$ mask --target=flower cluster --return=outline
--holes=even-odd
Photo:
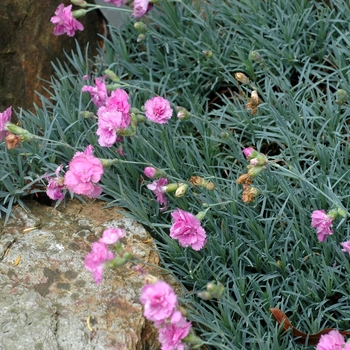
[[[90,253],[86,255],[84,260],[85,264],[85,268],[92,273],[93,278],[96,284],[100,284],[102,280],[103,272],[106,262],[112,260],[114,257],[113,253],[109,251],[107,245],[117,243],[121,238],[125,237],[125,232],[123,229],[115,228],[109,228],[103,232],[102,238],[97,242],[92,243],[92,249]]]
[[[345,342],[344,338],[340,332],[336,330],[332,330],[327,334],[321,335],[319,342],[316,347],[316,350],[350,350],[350,344],[349,342]]]
[[[158,281],[153,284],[148,284],[143,287],[141,292],[140,301],[144,307],[144,316],[155,324],[159,331],[159,340],[164,350],[171,350],[175,349],[182,350],[185,348],[182,341],[189,334],[191,327],[191,322],[187,321],[178,309],[178,302],[176,294],[171,287],[165,281]]]

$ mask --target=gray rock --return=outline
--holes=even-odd
[[[144,319],[142,307],[138,300],[142,282],[136,272],[124,266],[116,270],[106,270],[101,284],[97,286],[89,273],[84,267],[84,257],[91,249],[91,243],[98,240],[102,232],[109,227],[124,227],[128,236],[121,241],[125,248],[146,262],[159,265],[159,258],[151,238],[144,228],[136,222],[117,213],[115,209],[102,209],[105,203],[96,201],[85,205],[73,199],[65,208],[54,209],[31,201],[27,203],[30,213],[19,207],[14,208],[13,213],[15,217],[10,219],[0,236],[0,350],[24,349],[29,350],[80,349],[89,350],[102,349],[121,350],[144,349],[159,349],[156,330]],[[160,272],[153,269],[148,271],[155,275]]]

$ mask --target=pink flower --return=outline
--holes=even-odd
[[[327,215],[325,211],[326,210],[316,210],[314,211],[313,211],[311,216],[312,220],[311,225],[312,227],[317,229],[318,241],[322,242],[326,239],[327,235],[330,235],[334,233],[331,229],[333,221],[333,218]]]
[[[254,149],[251,147],[246,147],[248,148],[244,148],[243,151],[244,154],[247,159],[249,159],[251,156],[252,158],[253,152],[256,152],[255,149]]]
[[[69,190],[77,194],[86,195],[91,198],[95,198],[99,196],[102,192],[102,188],[94,183],[100,181],[104,171],[103,166],[100,160],[92,155],[93,148],[90,144],[84,152],[77,152],[73,157],[69,165],[69,170],[65,175],[65,179],[64,183]]]
[[[94,104],[98,107],[104,106],[108,97],[107,89],[105,84],[103,78],[96,78],[95,81],[95,85],[97,86],[88,86],[86,85],[82,87],[82,91],[85,92],[89,92],[92,100]]]
[[[339,350],[344,349],[345,341],[343,336],[336,330],[332,330],[327,334],[321,335],[319,342],[317,345],[316,350]]]
[[[116,7],[120,7],[121,6],[125,3],[126,3],[127,0],[103,0],[107,3],[113,3]]]
[[[198,250],[202,249],[206,242],[206,232],[201,226],[200,220],[192,214],[184,211],[180,209],[177,209],[171,214],[174,220],[174,221],[170,229],[170,237],[178,240],[180,245],[184,247],[190,246],[193,250]]]
[[[97,114],[99,118],[98,121],[98,126],[97,135],[99,135],[98,141],[101,146],[106,147],[111,147],[117,140],[117,134],[119,130],[125,130],[129,126],[130,122],[130,116],[129,112],[130,108],[128,101],[129,96],[123,89],[118,89],[113,91],[110,97],[106,101],[106,106],[99,107]]]
[[[12,106],[10,106],[2,113],[0,113],[0,141],[6,136],[7,130],[7,124],[10,122],[12,113]]]
[[[350,254],[350,239],[349,241],[343,242],[342,241],[341,246],[344,248],[340,251],[347,252]]]
[[[144,174],[149,178],[153,178],[156,174],[157,173],[157,169],[153,167],[146,167],[144,170]]]
[[[153,8],[153,4],[151,4],[149,0],[135,0],[134,3],[134,11],[132,15],[133,17],[138,18],[143,16],[144,15]]]
[[[191,327],[191,322],[188,322],[182,317],[179,322],[175,323],[165,324],[159,329],[159,340],[162,346],[161,350],[185,350],[184,344],[182,344],[182,340],[188,335]]]
[[[169,101],[161,97],[154,97],[151,99],[146,101],[145,106],[145,114],[148,119],[159,124],[163,124],[167,122],[172,116],[173,111],[170,105]]]
[[[75,35],[75,31],[80,30],[81,32],[84,28],[82,24],[74,18],[71,10],[72,8],[72,4],[64,8],[64,4],[60,4],[56,10],[55,13],[56,16],[51,17],[51,22],[57,26],[54,29],[54,35],[61,35],[65,33],[71,37]]]
[[[113,244],[115,243],[122,238],[125,237],[125,231],[124,229],[116,228],[109,228],[103,232],[102,238],[99,239],[100,244],[101,243],[108,244]]]
[[[91,272],[94,280],[96,284],[101,284],[104,265],[105,262],[114,258],[113,254],[110,252],[105,244],[98,242],[93,242],[92,245],[92,251],[86,255],[84,260],[85,268]]]
[[[62,191],[66,190],[65,189],[64,181],[64,177],[60,177],[59,174],[62,169],[63,169],[63,165],[61,165],[55,170],[56,178],[51,177],[47,177],[48,183],[46,190],[47,196],[53,200],[60,200],[64,199],[64,195]]]
[[[160,178],[157,180],[153,181],[153,183],[148,185],[147,186],[148,189],[154,192],[155,195],[158,202],[165,207],[161,208],[161,211],[165,209],[168,203],[167,199],[164,193],[166,190],[165,186],[168,184],[168,180],[165,178]]]
[[[171,317],[175,310],[177,306],[177,297],[173,290],[165,281],[159,281],[154,284],[148,284],[142,288],[140,299],[140,301],[144,306],[144,316],[149,320],[155,322],[156,326],[163,324],[167,318]]]

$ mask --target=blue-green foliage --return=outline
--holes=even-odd
[[[37,108],[35,113],[23,112],[18,116],[23,127],[48,139],[64,142],[68,147],[49,142],[23,144],[21,149],[7,150],[2,145],[0,208],[9,216],[12,203],[21,201],[35,183],[30,193],[44,191],[44,183],[36,180],[46,172],[53,172],[59,164],[67,164],[76,150],[83,150],[89,143],[95,147],[95,155],[102,158],[116,158],[115,148],[105,149],[98,145],[96,135],[96,121],[82,118],[80,111],[96,111],[87,94],[81,92],[84,74],[103,75],[104,69],[112,69],[120,78],[133,106],[140,109],[146,100],[156,95],[169,99],[173,106],[183,106],[195,116],[183,123],[174,117],[167,125],[140,125],[135,136],[122,141],[126,160],[148,162],[167,171],[169,182],[187,182],[192,175],[201,176],[217,185],[214,191],[191,187],[183,198],[169,196],[169,209],[161,213],[153,194],[146,187],[150,180],[142,178],[143,165],[113,166],[106,171],[102,180],[104,188],[102,198],[112,205],[128,208],[128,214],[146,226],[157,240],[163,263],[188,290],[183,302],[190,309],[189,317],[209,349],[311,349],[315,347],[296,343],[290,332],[283,333],[268,309],[276,306],[287,314],[294,326],[307,333],[314,333],[324,328],[350,329],[349,278],[350,269],[349,256],[341,251],[340,242],[350,239],[346,219],[335,221],[334,232],[324,243],[319,243],[314,229],[310,228],[310,214],[315,209],[349,208],[349,106],[336,104],[336,91],[341,88],[350,93],[349,76],[349,28],[350,9],[346,0],[331,0],[328,6],[323,1],[307,0],[218,0],[196,1],[185,0],[181,2],[161,2],[146,16],[150,31],[144,41],[136,43],[138,34],[131,23],[120,29],[112,28],[97,57],[88,59],[79,48],[67,58],[74,69],[63,63],[55,64],[56,75],[52,80],[50,101],[42,96],[43,108]],[[168,236],[172,211],[177,208],[196,213],[204,209],[202,203],[212,204],[230,201],[209,210],[203,224],[209,238],[204,249],[198,252],[183,248]],[[251,145],[274,161],[253,181],[260,193],[254,203],[243,203],[241,199],[242,186],[236,183],[237,177],[247,171],[242,149]],[[207,283],[219,281],[226,286],[224,300],[211,302],[199,300],[195,293],[204,289]],[[261,103],[255,116],[245,106],[254,87],[258,91]],[[235,72],[242,72],[251,79],[251,85],[241,85],[234,77]],[[258,51],[263,61],[255,63],[250,56],[251,51]],[[210,58],[202,53],[206,50],[213,52]]]

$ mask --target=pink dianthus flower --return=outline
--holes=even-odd
[[[345,242],[340,243],[343,248],[341,251],[346,252],[348,252],[350,255],[350,240]]]
[[[11,119],[12,111],[12,106],[10,106],[2,113],[0,113],[0,141],[6,136],[7,130],[7,124],[9,124]]]
[[[328,216],[325,210],[316,210],[312,212],[311,219],[312,217],[311,225],[312,227],[317,229],[318,241],[322,242],[326,239],[327,235],[330,235],[334,233],[331,229],[333,221],[333,217]]]
[[[253,152],[256,152],[255,149],[254,149],[251,147],[246,147],[248,148],[244,148],[243,151],[244,154],[247,159],[251,158],[253,156]]]
[[[157,96],[158,97],[154,97],[151,99],[146,101],[145,106],[145,114],[148,119],[154,122],[159,124],[163,124],[167,122],[172,116],[173,111],[168,100],[165,99]]]
[[[64,195],[63,191],[65,190],[64,179],[64,177],[59,176],[60,171],[63,169],[63,165],[61,165],[55,170],[56,178],[51,177],[47,177],[48,183],[46,190],[46,192],[49,198],[53,200],[60,200],[64,199]]]
[[[144,15],[148,12],[153,8],[153,4],[148,0],[134,0],[134,10],[132,16],[136,18],[142,17]]]
[[[92,100],[94,104],[98,107],[104,106],[108,97],[107,89],[105,84],[103,78],[96,78],[95,81],[95,85],[97,86],[90,86],[86,85],[82,87],[82,91],[85,92],[89,92]]]
[[[103,0],[107,3],[112,3],[117,7],[119,7],[126,3],[127,0]]]
[[[102,243],[98,242],[94,242],[92,245],[92,251],[86,255],[84,260],[85,268],[91,272],[94,280],[96,284],[100,284],[102,280],[103,270],[105,262],[114,258],[113,253],[109,251],[106,245]]]
[[[120,240],[121,238],[125,237],[125,231],[124,229],[116,228],[109,228],[103,232],[102,238],[99,239],[100,244],[101,243],[108,244],[113,244]]]
[[[158,326],[164,323],[166,319],[170,318],[173,314],[176,309],[177,305],[177,297],[175,293],[171,287],[166,282],[162,281],[158,281],[154,284],[148,284],[143,287],[141,292],[140,301],[144,306],[144,315],[147,319],[153,321],[157,327]]]
[[[178,209],[171,214],[174,220],[174,221],[170,229],[170,237],[178,240],[180,245],[184,247],[190,246],[193,250],[198,250],[202,249],[206,242],[206,232],[202,227],[200,221],[197,217],[190,213],[185,211]]]
[[[339,350],[350,349],[350,347],[345,346],[345,348],[344,349],[345,342],[344,338],[340,333],[340,332],[336,330],[333,330],[326,334],[321,335],[319,342],[317,345],[316,350]]]
[[[70,37],[74,36],[76,31],[79,30],[81,31],[85,29],[82,24],[74,18],[71,10],[72,8],[72,4],[64,8],[64,4],[60,4],[57,8],[55,12],[55,16],[51,17],[51,22],[56,25],[54,29],[54,35],[61,35],[65,33]]]
[[[164,350],[184,350],[185,348],[184,344],[182,344],[182,340],[189,334],[191,326],[191,322],[187,322],[183,316],[180,321],[176,323],[164,324],[159,330],[159,337],[158,339],[162,346],[161,349]]]
[[[152,184],[147,185],[147,188],[152,191],[153,191],[156,196],[157,202],[164,206],[165,207],[161,208],[161,211],[165,209],[168,203],[167,199],[164,193],[166,189],[165,187],[168,183],[168,179],[166,178],[159,178],[159,179],[152,182]]]
[[[99,196],[102,192],[102,188],[95,184],[100,181],[104,171],[102,163],[99,159],[93,156],[93,148],[90,144],[84,152],[77,152],[73,157],[69,165],[69,169],[65,175],[65,179],[64,183],[69,190],[77,194],[86,195],[91,198],[95,198]]]
[[[118,131],[122,129],[125,130],[129,126],[130,122],[130,105],[128,102],[129,95],[122,89],[118,89],[113,91],[110,97],[106,101],[106,105],[99,108],[97,113],[98,117],[98,126],[97,135],[99,135],[98,141],[101,146],[106,147],[111,147],[117,140],[117,135]]]

